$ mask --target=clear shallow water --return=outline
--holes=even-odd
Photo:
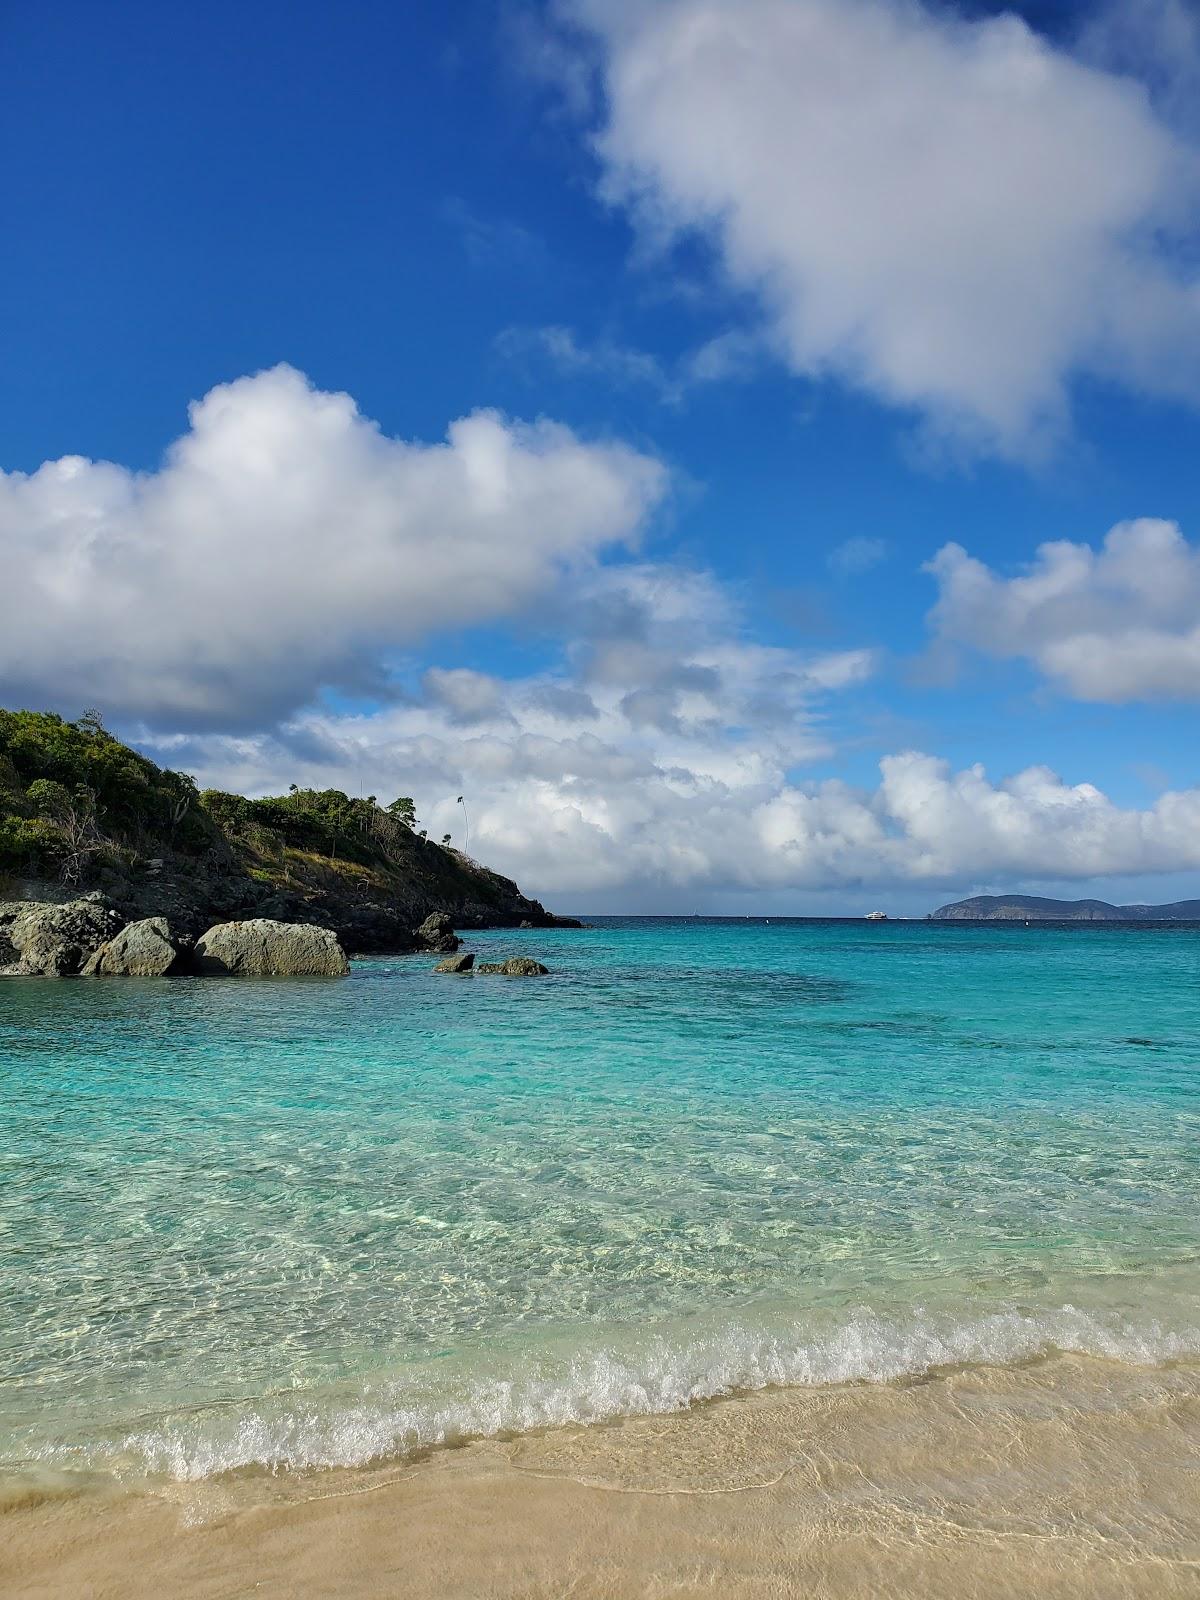
[[[589,932],[495,932],[471,938],[478,953],[528,951],[555,969],[544,981],[434,977],[429,956],[365,960],[346,982],[6,982],[0,986],[0,1466],[53,1463],[197,1477],[238,1465],[354,1464],[451,1437],[673,1407],[736,1387],[894,1377],[965,1362],[1015,1362],[1056,1347],[1147,1363],[1200,1354],[1200,929],[607,920]]]

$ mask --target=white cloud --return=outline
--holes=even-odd
[[[909,751],[884,758],[878,787],[867,791],[833,779],[803,782],[796,772],[832,754],[824,723],[832,697],[865,681],[874,665],[868,651],[814,657],[747,641],[730,594],[705,575],[645,565],[596,573],[577,609],[579,637],[555,671],[509,682],[461,671],[428,676],[426,697],[350,718],[311,712],[271,736],[158,739],[153,752],[214,784],[261,792],[294,782],[413,795],[430,834],[462,837],[457,795],[467,795],[471,851],[541,896],[615,895],[623,905],[653,910],[680,894],[772,893],[908,886],[926,890],[1050,877],[1058,881],[1177,871],[1200,865],[1200,791],[1163,794],[1149,811],[1123,810],[1090,784],[1069,785],[1041,766],[996,783],[978,766],[959,772],[930,756]]]
[[[189,431],[170,448],[161,469],[146,474],[70,456],[29,474],[0,474],[0,691],[8,703],[98,704],[107,711],[161,725],[261,726],[311,701],[321,687],[380,688],[386,654],[439,630],[508,618],[527,612],[568,570],[633,537],[667,487],[662,465],[622,445],[586,443],[555,423],[522,424],[482,411],[452,423],[443,444],[388,439],[344,394],[321,393],[286,366],[216,388],[191,408]]]
[[[463,668],[449,669],[431,668],[423,674],[422,685],[428,698],[443,708],[452,721],[468,725],[504,718],[504,686],[501,680],[485,673]]]
[[[381,794],[416,793],[422,820],[435,837],[448,830],[461,843],[460,792],[469,798],[472,852],[540,896],[619,892],[627,906],[654,909],[675,892],[806,891],[1011,884],[1038,878],[1064,882],[1200,868],[1200,789],[1163,794],[1149,810],[1122,809],[1089,783],[1070,785],[1040,766],[994,783],[978,765],[959,772],[929,755],[911,751],[883,758],[879,786],[868,791],[831,779],[805,784],[787,778],[787,751],[770,736],[730,739],[728,728],[705,738],[694,724],[660,732],[653,742],[619,710],[603,712],[598,730],[551,725],[518,689],[509,722],[467,732],[447,718],[403,706],[362,718],[307,717],[281,739],[163,741],[156,753],[193,767],[205,782],[262,791],[294,781],[355,787],[361,780]],[[809,757],[823,753],[810,737]]]
[[[1200,130],[1200,14],[1193,0],[1102,0],[1084,13],[1085,21],[1079,44],[1082,55],[1105,69],[1134,76],[1145,83],[1156,105],[1169,122],[1193,134]]]
[[[940,642],[966,645],[996,657],[1027,658],[1060,689],[1081,700],[1121,703],[1140,700],[1200,698],[1200,549],[1190,546],[1175,523],[1156,519],[1140,519],[1114,526],[1099,549],[1063,540],[1042,545],[1029,569],[1016,577],[1002,578],[955,543],[944,546],[929,565],[941,592],[929,618]]]
[[[758,295],[781,351],[800,374],[833,374],[919,416],[942,438],[1015,456],[1044,448],[1066,424],[1070,378],[1083,371],[1194,401],[1200,392],[1200,292],[1193,269],[1169,240],[1193,228],[1200,170],[1195,151],[1156,114],[1140,84],[1053,48],[1012,14],[975,21],[901,0],[562,0],[562,10],[601,43],[608,113],[597,140],[607,198],[632,208],[648,232],[667,238],[698,228],[713,236],[732,282]]]

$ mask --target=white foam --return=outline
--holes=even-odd
[[[904,1322],[861,1311],[822,1333],[794,1324],[770,1332],[733,1323],[696,1337],[624,1339],[570,1355],[544,1351],[498,1376],[431,1364],[419,1375],[308,1401],[196,1416],[127,1436],[120,1454],[140,1470],[190,1482],[246,1466],[274,1470],[361,1465],[439,1445],[557,1425],[682,1410],[698,1400],[775,1385],[819,1386],[857,1381],[880,1382],[966,1365],[1011,1365],[1051,1351],[1076,1352],[1144,1365],[1200,1355],[1200,1327],[1172,1328],[1152,1320],[1136,1325],[1118,1314],[1089,1312],[1069,1305],[1035,1312],[1010,1308],[963,1322],[917,1314]]]

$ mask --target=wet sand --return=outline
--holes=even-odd
[[[689,1412],[475,1443],[365,1470],[237,1476],[133,1491],[45,1484],[0,1495],[0,1592],[9,1600],[175,1600],[252,1595],[359,1597],[648,1597],[691,1596],[920,1597],[926,1599],[1200,1596],[1200,1365],[1148,1369],[1059,1356],[1021,1369],[971,1369],[906,1384],[779,1390],[714,1402]]]

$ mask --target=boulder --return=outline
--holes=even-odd
[[[451,918],[446,913],[438,912],[429,915],[415,931],[414,937],[418,946],[431,951],[443,953],[450,953],[459,949],[461,941],[455,935]]]
[[[82,976],[118,976],[151,977],[165,976],[181,968],[186,947],[173,935],[166,918],[154,917],[130,923],[115,937],[95,951],[82,969]]]
[[[549,969],[536,960],[526,957],[512,957],[498,963],[480,963],[476,970],[481,973],[510,976],[523,976],[548,975]]]
[[[20,902],[0,908],[0,960],[7,971],[16,975],[77,976],[94,952],[119,932],[124,918],[97,893],[64,903]]]
[[[193,968],[200,974],[260,976],[346,976],[350,969],[344,950],[332,931],[311,925],[259,919],[221,923],[209,929],[195,944]]]
[[[448,957],[437,964],[433,969],[435,973],[462,974],[469,972],[474,965],[475,957],[472,952],[463,952]]]

